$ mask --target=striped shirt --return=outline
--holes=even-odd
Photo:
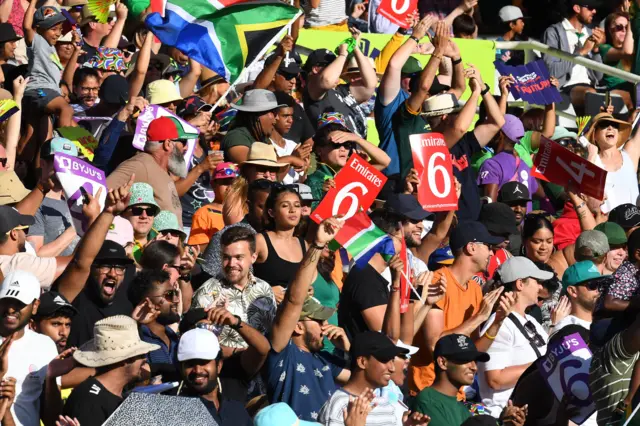
[[[627,395],[635,363],[638,358],[638,353],[630,354],[625,350],[622,338],[622,333],[618,333],[601,348],[594,352],[590,368],[590,387],[597,411],[597,421],[599,425],[606,425],[613,414],[616,407]]]
[[[345,0],[321,0],[318,8],[312,9],[311,0],[303,0],[301,3],[305,16],[305,28],[312,27],[310,28],[338,24],[347,20],[345,2]]]
[[[348,406],[350,396],[354,396],[342,389],[338,389],[322,407],[319,414],[318,422],[326,426],[345,426],[343,412]],[[402,426],[402,413],[407,410],[396,410],[398,402],[392,403],[386,398],[375,398],[374,401],[377,404],[369,413],[366,420],[365,426]]]

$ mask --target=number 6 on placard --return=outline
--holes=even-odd
[[[427,181],[434,195],[440,198],[445,198],[450,192],[452,184],[449,174],[445,167],[441,165],[435,165],[436,158],[443,161],[446,159],[445,154],[441,152],[435,152],[429,159],[427,167]],[[436,172],[441,172],[444,182],[444,187],[442,193],[438,188],[436,181]]]
[[[400,8],[397,8],[397,5],[400,0],[391,0],[391,7],[394,13],[400,15],[404,14],[408,10],[411,3],[410,0],[402,0],[402,3]]]
[[[346,185],[337,193],[333,203],[332,216],[340,215],[340,207],[345,199],[349,199],[350,203],[349,208],[343,216],[345,220],[351,217],[358,212],[360,205],[357,195],[351,191],[356,188],[360,188],[363,196],[369,192],[367,188],[362,182],[353,182]]]

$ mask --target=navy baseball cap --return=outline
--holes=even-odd
[[[433,214],[423,209],[421,205],[413,195],[407,194],[392,194],[386,199],[385,208],[389,212],[394,213],[412,220],[423,220],[433,215]]]
[[[459,223],[457,227],[452,232],[450,238],[450,246],[452,251],[456,251],[464,247],[469,243],[475,242],[484,243],[490,245],[496,245],[503,242],[505,238],[492,236],[487,229],[486,226],[479,222],[475,221],[465,221]]]
[[[478,351],[473,341],[468,336],[460,334],[451,334],[440,338],[437,342],[434,349],[434,360],[441,356],[451,361],[464,362],[464,363],[474,361],[485,362],[489,361],[490,357],[487,353]]]

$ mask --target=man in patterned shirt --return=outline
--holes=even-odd
[[[222,268],[222,276],[209,279],[194,293],[192,308],[207,308],[212,306],[223,307],[265,335],[270,329],[275,316],[276,306],[274,295],[270,285],[265,281],[253,276],[251,272],[251,267],[257,258],[255,236],[250,230],[240,227],[234,227],[225,231],[221,238]],[[225,358],[240,350],[247,349],[247,344],[237,331],[226,325],[222,330],[219,339],[223,354]]]

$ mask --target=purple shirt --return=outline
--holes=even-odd
[[[515,157],[512,152],[501,152],[483,163],[479,171],[477,181],[478,185],[495,184],[500,188],[506,183],[512,181],[517,181],[525,185],[529,190],[529,194],[536,193],[538,186],[537,180],[531,174],[531,168],[523,161],[519,158]],[[527,206],[527,212],[532,211],[532,204],[530,201]]]

